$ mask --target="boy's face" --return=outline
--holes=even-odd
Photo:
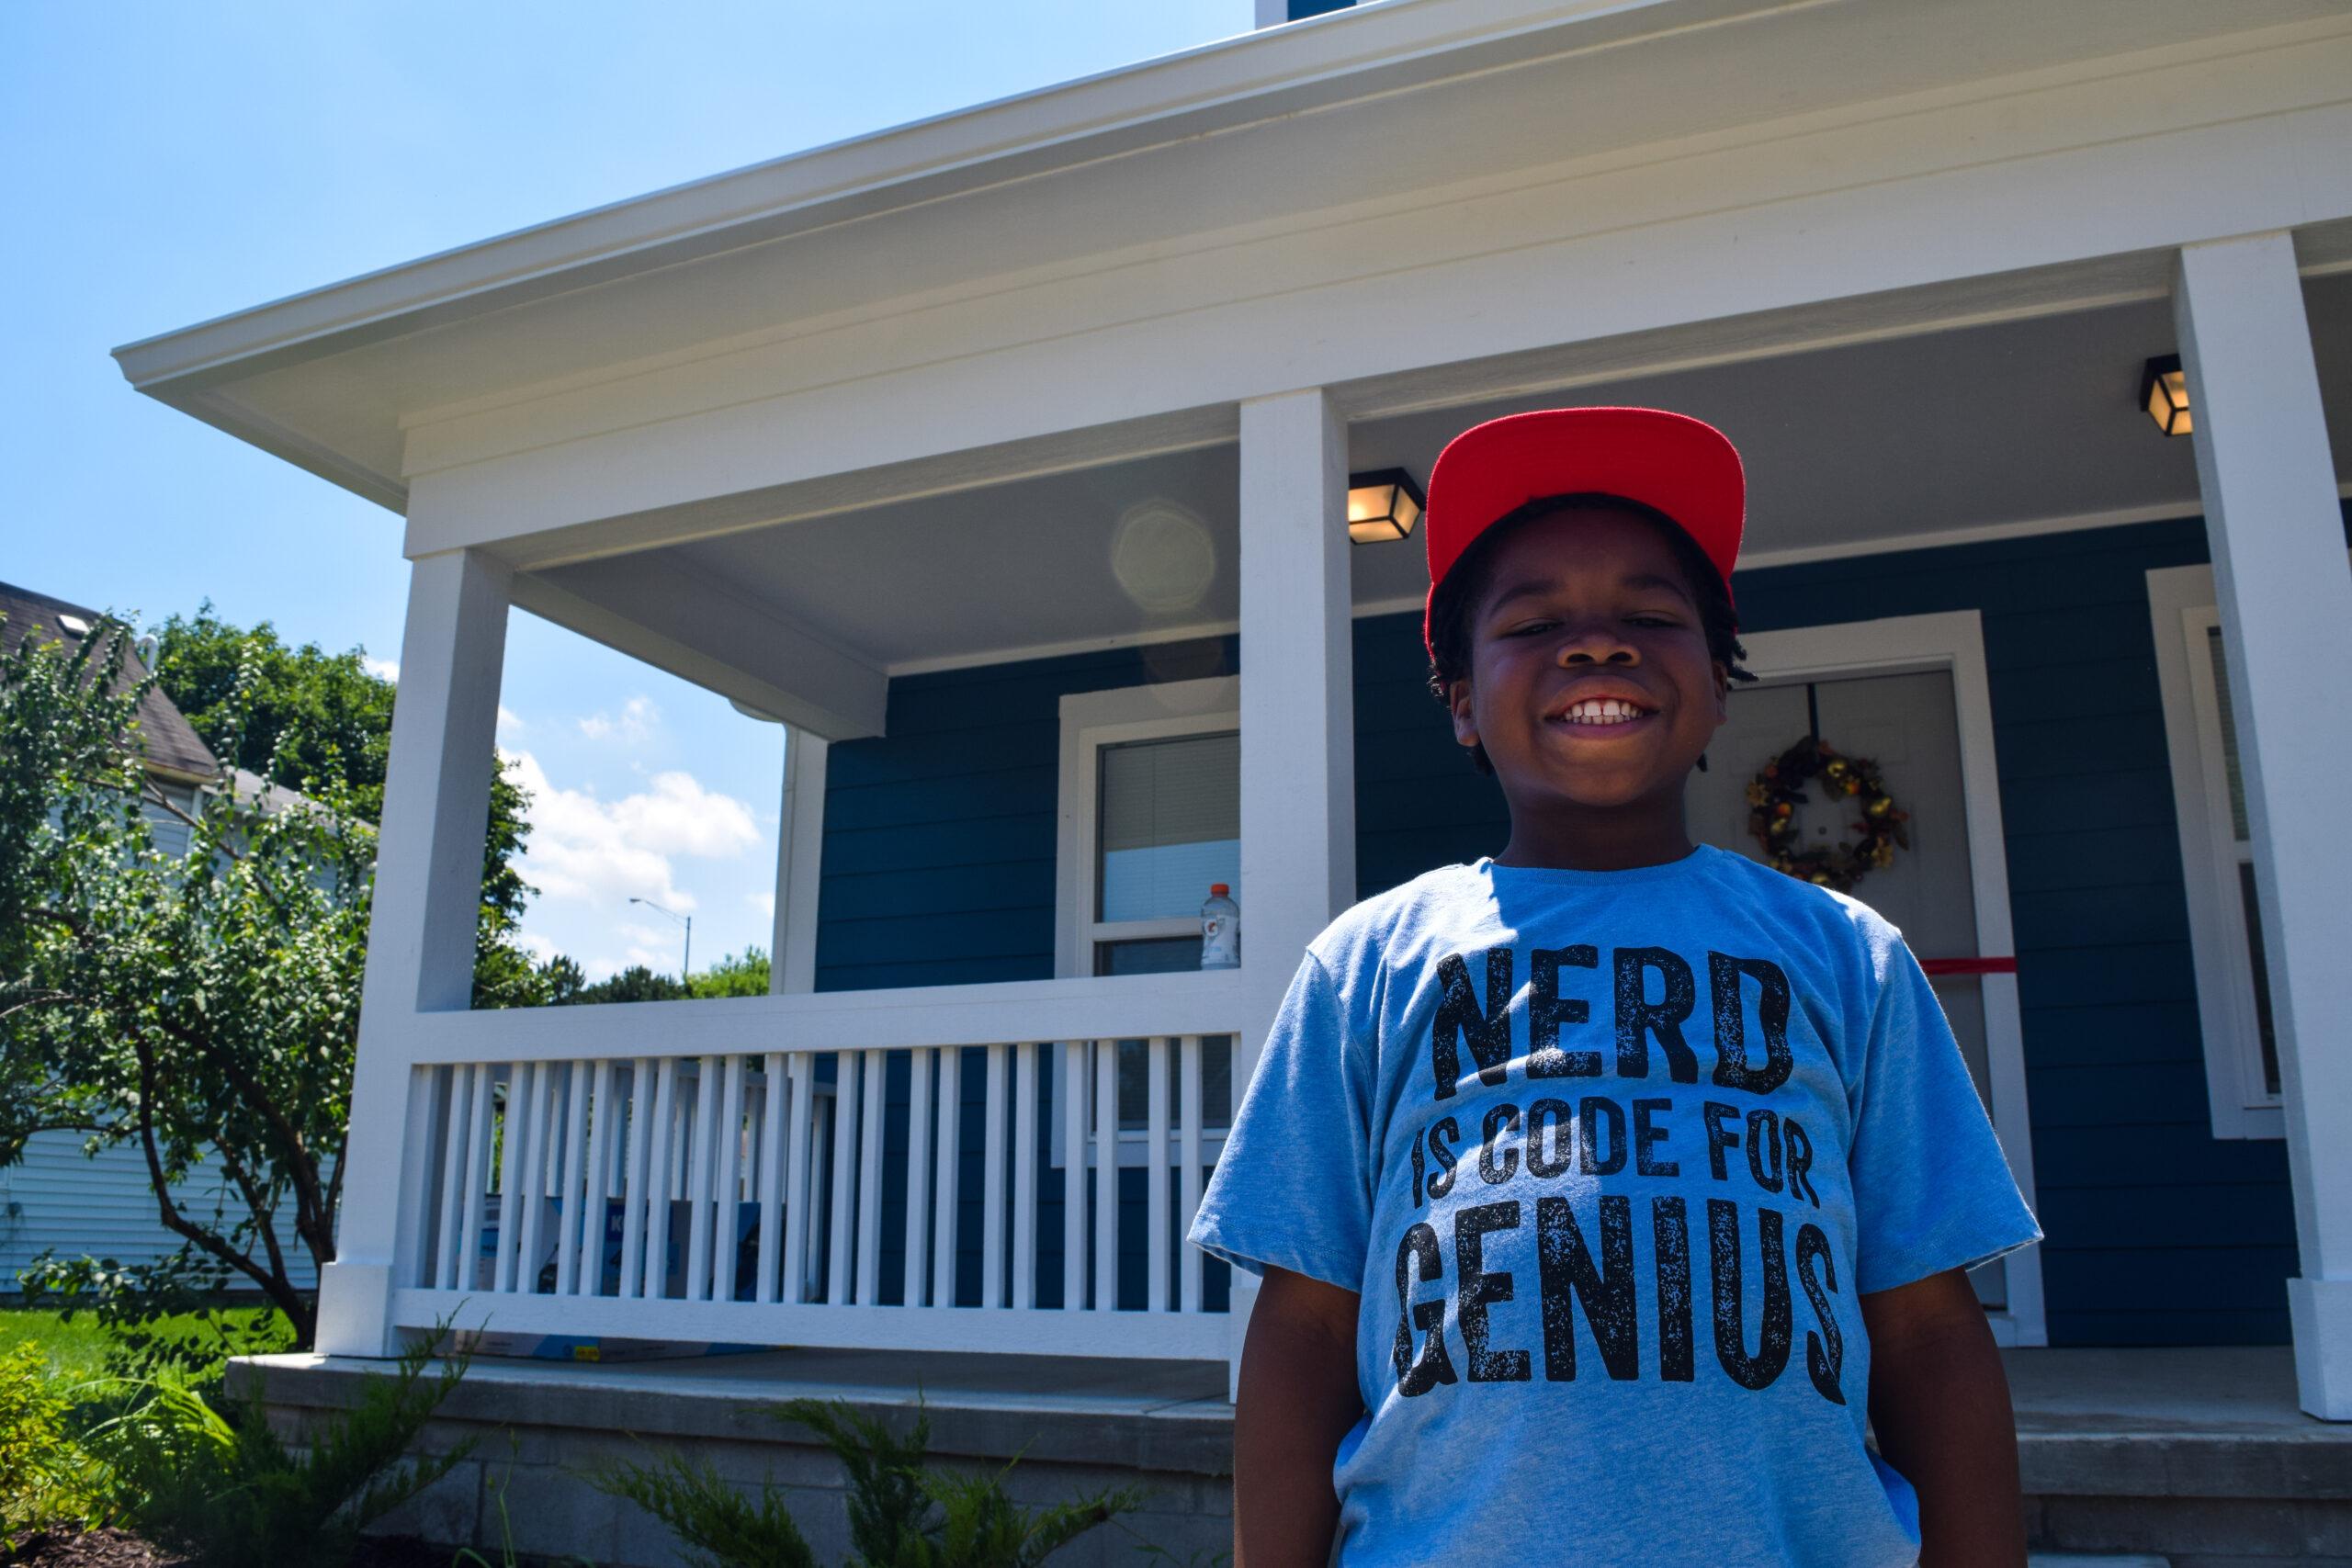
[[[1605,506],[1575,510],[1521,529],[1500,545],[1486,591],[1469,621],[1471,677],[1454,682],[1450,702],[1458,742],[1483,745],[1515,812],[1623,807],[1651,800],[1679,808],[1684,782],[1726,715],[1727,673],[1710,655],[1699,607],[1674,551],[1651,525]]]

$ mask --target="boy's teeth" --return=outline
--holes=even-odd
[[[1602,699],[1595,698],[1578,702],[1566,710],[1566,717],[1569,722],[1607,724],[1626,722],[1641,716],[1641,710],[1631,705],[1616,699]]]

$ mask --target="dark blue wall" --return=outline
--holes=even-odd
[[[2204,560],[2202,524],[2191,519],[1750,571],[1736,581],[1745,623],[1759,630],[1972,607],[1983,612],[2007,827],[2051,1336],[2054,1344],[2275,1343],[2288,1337],[2282,1283],[2296,1263],[2283,1147],[2276,1141],[2215,1141],[2210,1133],[2186,912],[2144,579],[2146,570]],[[1230,638],[906,678],[892,683],[887,739],[835,745],[831,755],[819,956],[822,989],[1050,976],[1059,697],[1063,693],[1230,671],[1237,655]],[[1436,864],[1492,852],[1503,840],[1499,794],[1466,766],[1425,689],[1417,616],[1399,615],[1356,623],[1359,889],[1371,894]],[[978,1147],[978,1106],[969,1111],[966,1147]],[[967,1094],[978,1092],[976,1055],[964,1072]],[[1059,1245],[1057,1207],[1040,1235]],[[977,1236],[976,1199],[964,1234]]]
[[[2018,962],[2049,1325],[2052,1343],[2121,1345],[2284,1341],[2288,1336],[2283,1281],[2297,1267],[2286,1164],[2280,1142],[2211,1138],[2179,855],[2144,572],[2207,559],[2202,522],[2190,519],[1758,571],[1736,583],[1745,620],[1758,630],[1883,615],[1978,607],[1984,618]]]

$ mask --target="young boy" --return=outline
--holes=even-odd
[[[1571,408],[1489,421],[1448,446],[1429,484],[1427,649],[1458,740],[1504,790],[1510,839],[1496,857],[1435,871],[1348,910],[1307,949],[1192,1229],[1194,1242],[1263,1278],[1241,1364],[1236,1432],[1237,1568],[1321,1568],[1337,1535],[1348,1568],[1452,1561],[1625,1564],[2021,1564],[2023,1540],[2012,1416],[2001,1365],[1964,1269],[2038,1239],[1928,982],[1896,931],[1862,904],[1689,839],[1682,794],[1744,673],[1729,584],[1745,513],[1740,459],[1713,427],[1659,410]]]

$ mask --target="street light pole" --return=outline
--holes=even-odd
[[[632,896],[627,902],[633,905],[642,905],[682,923],[684,934],[684,953],[682,960],[681,983],[690,988],[692,915],[682,915],[650,899]]]

